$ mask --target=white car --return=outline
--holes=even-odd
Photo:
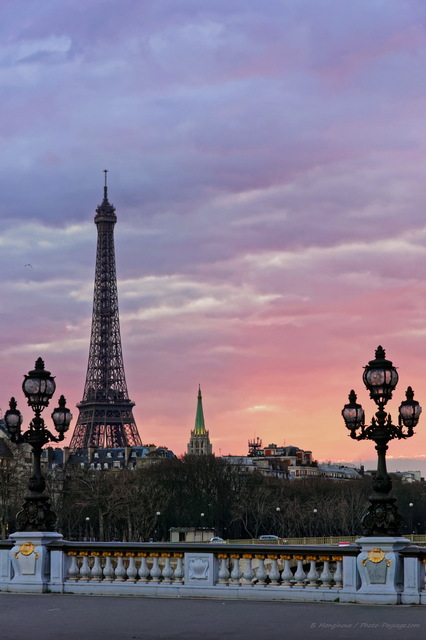
[[[211,543],[225,543],[225,541],[220,537],[213,537],[208,541]]]

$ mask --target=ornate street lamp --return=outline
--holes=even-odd
[[[59,398],[59,406],[50,414],[59,437],[54,436],[46,427],[41,413],[48,404],[55,391],[56,385],[53,377],[45,370],[43,361],[40,357],[35,364],[35,369],[26,374],[22,387],[24,393],[35,415],[27,431],[21,433],[22,416],[17,407],[16,399],[12,397],[9,404],[10,408],[5,414],[4,419],[12,442],[18,444],[27,443],[32,447],[33,459],[33,470],[30,478],[23,508],[16,516],[17,531],[53,531],[56,523],[56,516],[50,507],[49,498],[45,492],[46,483],[41,471],[41,454],[43,446],[49,442],[58,442],[63,440],[72,418],[71,413],[67,407],[64,395]]]
[[[384,406],[392,398],[392,394],[398,382],[398,374],[391,361],[387,360],[384,349],[379,345],[375,353],[375,358],[364,368],[363,379],[370,396],[379,408],[368,427],[365,423],[363,407],[356,402],[357,396],[352,389],[349,395],[349,403],[344,406],[342,413],[346,426],[350,431],[350,436],[357,440],[367,439],[375,441],[378,458],[377,472],[372,482],[373,492],[369,497],[370,505],[362,520],[365,536],[396,536],[401,534],[402,519],[397,510],[395,497],[389,495],[392,487],[392,483],[386,468],[386,454],[388,442],[395,438],[404,439],[412,436],[422,410],[418,402],[414,400],[414,394],[412,388],[408,387],[406,394],[406,400],[402,402],[399,408],[398,426],[393,424],[390,415],[384,411]]]

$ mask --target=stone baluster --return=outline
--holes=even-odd
[[[159,564],[159,558],[158,553],[151,553],[150,556],[153,560],[153,564],[150,571],[151,576],[154,583],[158,583],[160,581],[161,571]]]
[[[282,585],[282,586],[287,587],[291,587],[294,580],[293,574],[290,567],[290,556],[285,555],[287,556],[281,556],[281,557],[284,561],[284,567],[281,575]]]
[[[162,569],[163,582],[169,584],[172,582],[173,576],[173,570],[171,566],[170,559],[170,553],[162,553],[161,555],[165,560],[165,564],[163,570]]]
[[[130,553],[126,553],[126,557],[128,558],[128,565],[126,573],[127,573],[129,583],[130,582],[136,582],[138,577],[138,573],[135,560],[134,553],[128,552]]]
[[[228,567],[228,558],[227,554],[218,554],[218,558],[220,563],[219,566],[218,576],[220,584],[228,584],[230,576],[230,573]]]
[[[334,556],[333,555],[332,560],[336,562],[336,568],[333,576],[334,584],[335,582],[334,587],[335,587],[339,588],[343,586],[343,572],[342,568],[343,564],[343,560],[342,556]]]
[[[183,554],[177,553],[175,553],[173,557],[177,559],[177,564],[174,573],[174,581],[180,583],[184,582],[183,581],[184,572],[183,565]]]
[[[141,561],[140,566],[138,571],[140,580],[140,582],[146,582],[148,581],[149,571],[147,563],[147,560],[146,553],[139,553],[138,555],[141,559]]]
[[[305,585],[306,578],[306,574],[303,568],[303,560],[304,560],[303,556],[294,556],[294,558],[297,562],[297,567],[296,571],[294,575],[294,579],[296,580],[295,585],[297,587],[304,587]]]
[[[253,570],[252,563],[252,555],[250,554],[243,554],[243,558],[245,559],[245,569],[243,575],[244,583],[252,585],[252,581],[255,575]]]
[[[264,555],[255,555],[255,558],[258,560],[259,564],[256,574],[256,579],[258,584],[260,585],[264,585],[266,584],[267,572],[265,566],[264,557],[265,559]]]
[[[332,575],[329,568],[330,558],[327,556],[320,556],[318,560],[323,561],[323,569],[320,575],[320,579],[322,582],[322,587],[326,587],[330,588],[331,586]]]
[[[117,564],[115,570],[115,575],[116,581],[125,581],[127,577],[126,571],[124,566],[123,557],[122,553],[115,553],[114,555],[117,559]]]
[[[233,559],[233,567],[231,573],[231,582],[234,584],[238,584],[240,580],[241,575],[240,566],[239,555],[237,554],[231,554],[231,558]]]
[[[268,555],[268,559],[272,560],[272,565],[269,574],[270,583],[273,585],[277,585],[279,581],[280,577],[280,573],[278,569],[277,555]]]
[[[103,574],[104,572],[104,580],[110,582],[114,581],[115,578],[115,574],[113,565],[111,559],[111,553],[109,552],[104,552],[103,555],[105,558],[105,564]]]
[[[82,564],[80,568],[80,580],[83,581],[89,581],[91,578],[91,573],[90,566],[88,558],[88,552],[81,552],[82,560]]]
[[[310,563],[310,567],[309,571],[307,575],[307,581],[308,579],[307,585],[314,587],[318,587],[317,582],[319,577],[316,569],[316,565],[317,557],[315,556],[307,556],[306,558]]]
[[[68,571],[68,580],[74,581],[78,581],[80,576],[80,574],[79,567],[77,561],[76,552],[70,551],[72,552],[68,552],[68,556],[71,558],[71,562]]]
[[[98,552],[93,552],[92,555],[94,557],[94,561],[92,569],[92,581],[96,581],[98,582],[102,581],[103,575],[103,573],[100,561],[100,557]]]

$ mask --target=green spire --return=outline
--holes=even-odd
[[[203,412],[202,401],[201,389],[199,384],[197,404],[197,408],[195,421],[194,434],[199,435],[206,435],[206,432]]]

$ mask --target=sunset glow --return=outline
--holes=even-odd
[[[374,460],[374,444],[350,440],[340,412],[352,387],[370,419],[375,409],[362,383],[362,371],[380,343],[401,377],[389,409],[394,419],[409,384],[425,409],[414,438],[390,443],[389,455],[400,468],[426,468],[426,4],[414,1],[275,0],[234,2],[103,0],[42,0],[30,15],[26,3],[7,0],[1,7],[0,81],[3,88],[0,115],[2,144],[1,167],[0,295],[1,407],[4,413],[13,394],[27,421],[30,417],[20,388],[24,375],[41,355],[77,419],[76,403],[82,399],[89,346],[96,247],[95,207],[102,201],[103,169],[108,168],[109,198],[118,212],[115,239],[122,342],[127,384],[142,442],[168,446],[177,454],[184,453],[194,423],[199,383],[202,389],[205,421],[216,454],[246,454],[248,438],[311,449],[315,460]]]

